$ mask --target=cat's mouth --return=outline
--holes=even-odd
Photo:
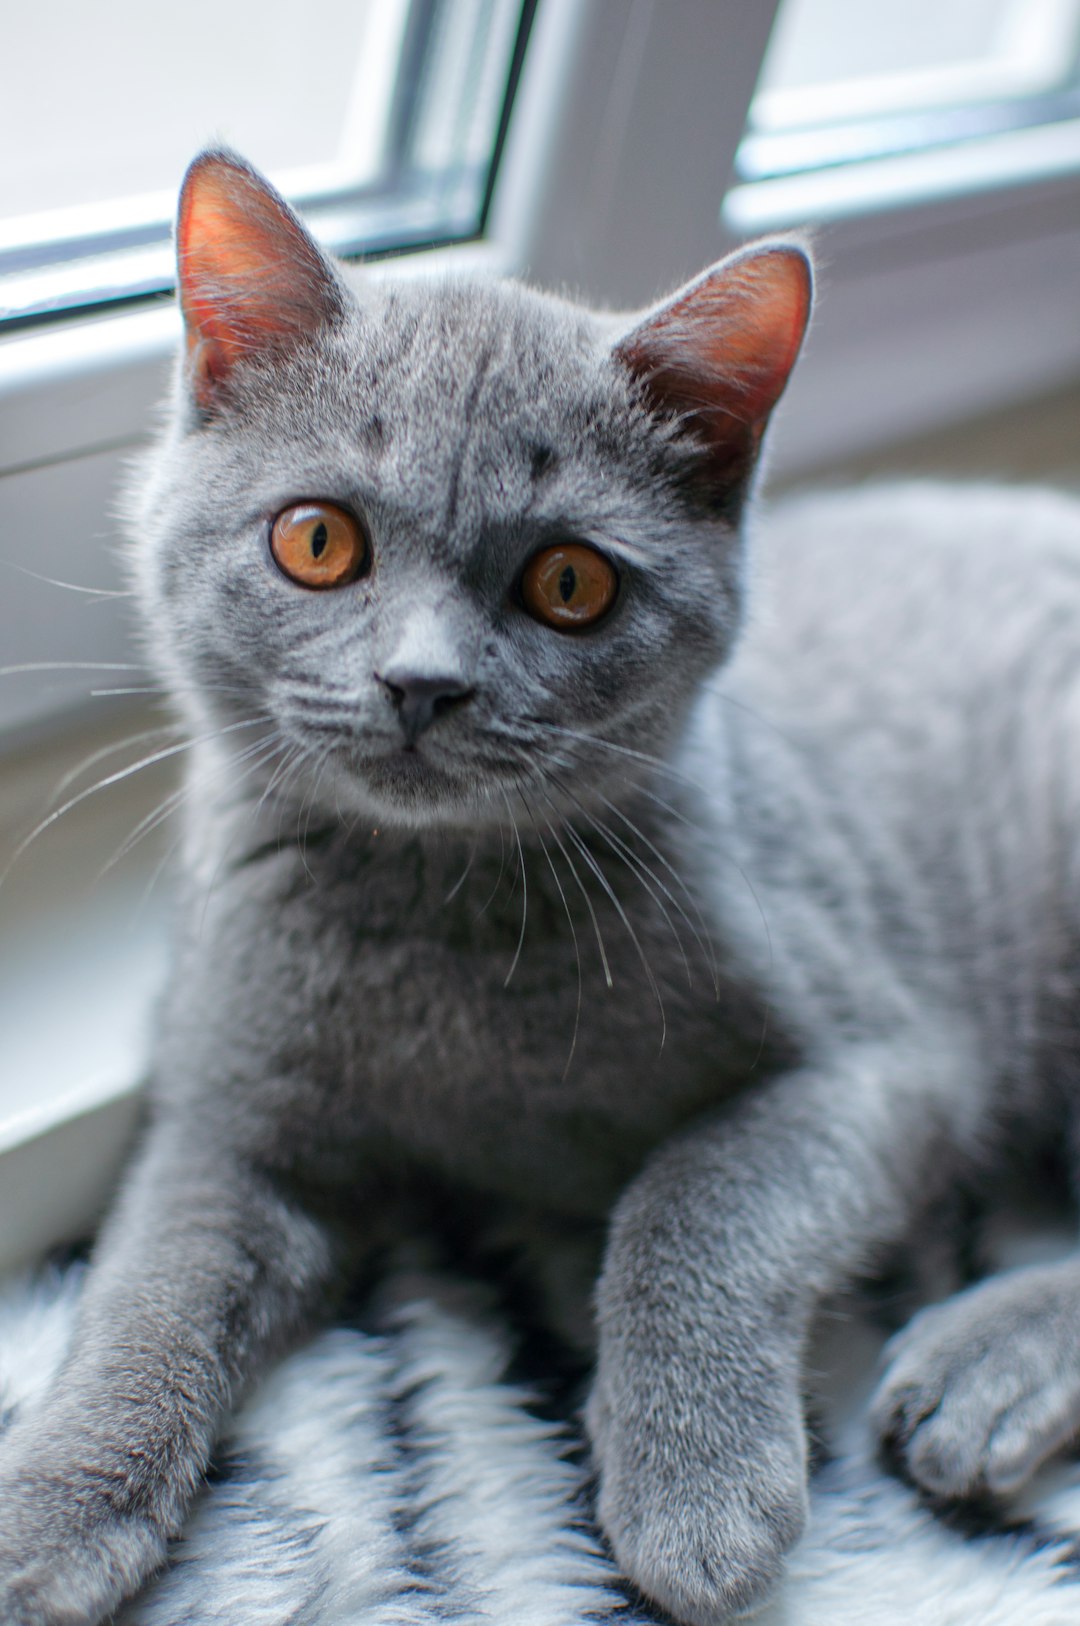
[[[308,795],[326,806],[327,813],[360,814],[415,828],[456,823],[495,823],[506,817],[507,800],[528,783],[535,770],[525,757],[525,743],[519,735],[504,729],[436,729],[420,731],[411,738],[398,731],[373,727],[354,715],[328,716],[324,708],[318,715],[286,713],[285,731],[312,765]]]
[[[449,754],[421,739],[397,744],[383,751],[360,750],[352,744],[336,753],[339,801],[357,801],[388,819],[401,819],[411,825],[428,825],[459,821],[463,816],[474,819],[505,808],[505,795],[524,778],[519,763],[508,757],[485,753]]]

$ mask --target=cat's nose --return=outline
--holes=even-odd
[[[416,738],[441,716],[471,699],[476,690],[454,674],[421,672],[394,663],[375,674],[394,705],[408,746],[414,745]]]

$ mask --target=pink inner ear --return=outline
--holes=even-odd
[[[206,406],[235,363],[245,352],[267,347],[286,348],[310,334],[339,310],[337,291],[321,255],[284,201],[256,174],[224,154],[207,154],[191,165],[182,190],[178,223],[179,290],[194,384],[199,400]]]
[[[811,289],[808,262],[799,252],[776,250],[755,255],[735,264],[729,277],[710,289],[697,320],[709,331],[706,348],[711,368],[719,374],[729,374],[744,403],[750,422],[766,419],[782,393],[801,346],[809,316]]]
[[[809,315],[812,288],[809,263],[802,251],[786,246],[750,250],[714,269],[635,329],[616,350],[616,355],[640,379],[656,409],[690,417],[717,452],[756,446],[770,413],[782,393],[799,350]]]

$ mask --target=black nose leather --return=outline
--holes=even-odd
[[[377,675],[395,707],[407,744],[411,745],[438,717],[468,701],[475,692],[471,686],[453,675],[419,673],[392,667]]]

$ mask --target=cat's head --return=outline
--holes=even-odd
[[[810,305],[810,265],[799,247],[781,242],[744,249],[652,309],[628,319],[600,315],[507,281],[358,278],[325,256],[278,194],[236,156],[213,150],[195,160],[183,185],[178,228],[179,286],[187,339],[170,427],[148,464],[134,508],[135,560],[153,654],[199,729],[233,728],[235,743],[271,737],[263,766],[254,752],[244,770],[261,792],[270,778],[343,810],[403,825],[502,821],[508,798],[611,793],[648,755],[664,756],[704,678],[728,653],[739,622],[742,581],[739,525],[763,430],[798,352]]]

